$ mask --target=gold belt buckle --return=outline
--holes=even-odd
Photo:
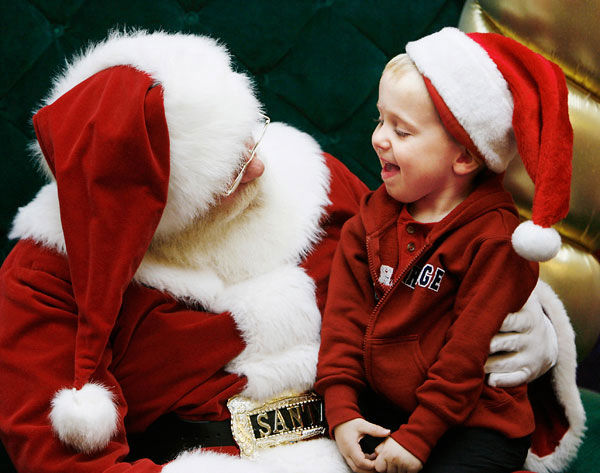
[[[253,457],[258,449],[296,442],[320,436],[326,432],[326,426],[324,408],[322,399],[314,392],[298,393],[284,393],[279,397],[263,402],[257,402],[249,398],[238,395],[229,399],[227,405],[231,415],[231,426],[233,436],[240,449],[241,457]]]

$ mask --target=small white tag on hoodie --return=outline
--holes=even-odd
[[[380,268],[380,272],[379,281],[382,285],[389,286],[392,284],[392,277],[394,269],[392,267],[385,265],[381,265]]]

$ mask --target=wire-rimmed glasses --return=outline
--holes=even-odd
[[[248,166],[251,163],[255,156],[262,139],[270,122],[270,118],[268,116],[261,113],[260,116],[264,121],[264,125],[260,134],[254,145],[251,150],[249,158],[248,158],[240,169],[236,177],[231,183],[228,188],[222,195],[226,197],[231,195],[237,189]]]

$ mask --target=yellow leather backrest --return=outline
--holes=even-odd
[[[496,32],[515,39],[561,66],[566,75],[569,92],[569,113],[574,132],[573,174],[569,216],[555,227],[562,235],[563,244],[558,256],[540,266],[541,277],[552,286],[563,302],[575,328],[578,354],[580,360],[591,350],[600,332],[600,264],[594,255],[600,255],[600,24],[600,4],[587,0],[521,0],[517,1],[495,0],[467,0],[458,27],[465,32]],[[533,185],[520,160],[515,159],[508,169],[505,184],[513,196],[523,218],[530,218],[533,193]]]

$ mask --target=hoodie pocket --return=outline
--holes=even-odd
[[[409,412],[415,409],[417,403],[416,390],[426,379],[426,367],[419,343],[419,335],[407,335],[388,339],[373,338],[366,341],[365,365],[368,381],[375,391],[383,395],[401,409]]]

